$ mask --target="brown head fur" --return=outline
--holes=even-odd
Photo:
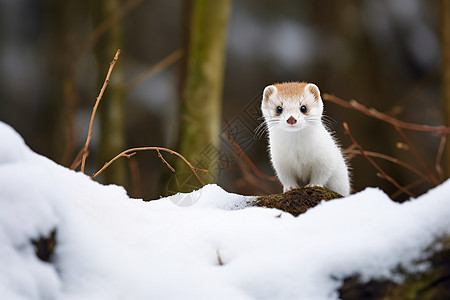
[[[277,91],[278,95],[282,98],[293,98],[303,94],[305,87],[308,84],[304,82],[288,82],[284,83],[278,83],[273,85],[277,88]]]

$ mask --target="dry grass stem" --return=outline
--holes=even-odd
[[[349,129],[348,124],[344,122],[343,124],[345,132],[345,133],[351,140],[354,145],[358,148],[361,153],[361,155],[365,157],[376,169],[379,173],[381,177],[387,180],[404,193],[410,196],[411,197],[415,197],[415,195],[405,188],[401,186],[391,177],[384,172],[381,167],[377,164],[367,155],[365,151],[357,142],[354,138]]]
[[[111,63],[106,76],[105,80],[98,96],[94,105],[89,125],[88,134],[85,144],[78,154],[74,162],[72,163],[71,168],[73,170],[77,168],[79,164],[79,158],[81,161],[81,172],[85,173],[84,172],[85,168],[85,163],[86,159],[89,154],[88,149],[90,142],[92,138],[92,130],[94,118],[99,104],[101,99],[110,80],[110,77],[115,64],[120,54],[120,49],[118,49]]]
[[[204,181],[200,177],[196,171],[208,172],[208,170],[197,168],[192,165],[184,156],[177,152],[170,149],[159,147],[136,147],[138,148],[133,148],[123,151],[108,162],[104,164],[104,165],[101,169],[91,176],[91,179],[93,179],[103,172],[106,168],[110,166],[113,162],[121,157],[130,157],[138,151],[147,151],[149,150],[154,151],[156,150],[159,154],[159,151],[164,151],[177,156],[183,160],[190,168],[193,172],[202,185],[205,185]],[[174,168],[169,167],[170,165],[163,159],[161,155],[159,156],[166,164],[171,170]],[[131,152],[133,154],[128,154]]]

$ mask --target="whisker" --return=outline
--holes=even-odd
[[[254,137],[255,139],[259,139],[265,134],[269,132],[267,131],[271,128],[272,128],[278,124],[278,119],[276,118],[272,118],[266,120],[257,126],[255,130],[254,131]]]
[[[332,129],[336,127],[337,123],[337,121],[333,118],[329,116],[325,115],[322,116],[322,121],[326,128],[331,130]]]
[[[265,122],[262,122],[255,130],[255,131],[254,135],[255,139],[260,139],[268,130],[269,125]]]

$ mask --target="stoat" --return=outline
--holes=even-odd
[[[269,134],[269,147],[272,164],[283,187],[283,192],[303,186],[309,187],[322,186],[346,196],[350,194],[350,184],[348,167],[341,151],[335,140],[322,123],[323,104],[318,87],[313,83],[293,82],[270,85],[264,89],[261,108]]]

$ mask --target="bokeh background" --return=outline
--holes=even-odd
[[[285,81],[307,81],[316,83],[323,93],[330,93],[346,100],[354,99],[361,103],[404,121],[433,125],[442,125],[440,9],[439,0],[382,0],[300,1],[236,0],[232,2],[227,27],[225,54],[225,66],[222,97],[221,143],[215,151],[219,158],[219,172],[215,179],[227,191],[245,194],[262,194],[282,191],[280,185],[274,179],[267,152],[266,138],[255,139],[253,131],[261,121],[257,119],[262,89],[268,84]],[[102,127],[100,111],[107,105],[101,101],[94,125],[86,171],[89,175],[103,165],[101,138],[118,138],[122,149],[140,146],[161,146],[177,150],[180,103],[188,8],[188,1],[166,0],[91,1],[83,0],[0,0],[0,120],[14,127],[33,150],[69,167],[86,140],[91,111],[117,47],[122,50],[104,97],[115,95],[122,101],[123,123]],[[353,144],[344,133],[342,123],[347,122],[355,138],[364,149],[398,158],[420,169],[418,161],[397,131],[391,126],[335,104],[324,102],[328,122],[344,149]],[[168,183],[174,177],[154,152],[141,152],[129,160],[122,158],[126,171],[123,183],[131,196],[155,199],[168,193]],[[354,192],[369,186],[378,186],[391,195],[397,191],[396,187],[377,175],[376,169],[358,154],[351,159]],[[407,132],[410,140],[429,167],[433,169],[440,138],[432,134]],[[406,168],[381,160],[377,160],[382,169],[404,187],[419,177]],[[115,36],[116,47],[102,47],[105,35]],[[424,182],[412,189],[416,195],[425,192],[432,184]],[[226,138],[231,130],[239,144],[238,148]],[[407,199],[405,195],[398,195],[397,200]],[[197,158],[187,157],[194,164]]]

